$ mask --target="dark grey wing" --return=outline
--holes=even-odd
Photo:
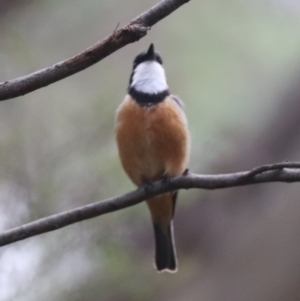
[[[170,95],[171,99],[175,101],[178,106],[179,106],[181,110],[182,109],[184,108],[184,104],[183,102],[178,96],[174,95]],[[178,195],[178,191],[173,191],[172,193],[173,209],[173,216],[174,216],[176,204],[177,197]]]
[[[174,95],[170,95],[171,99],[173,99],[182,110],[184,107],[184,103],[183,102],[178,96]]]

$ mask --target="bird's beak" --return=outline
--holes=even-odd
[[[154,59],[153,60],[155,59],[155,54],[154,45],[152,42],[148,49],[147,53],[147,57],[150,59]]]

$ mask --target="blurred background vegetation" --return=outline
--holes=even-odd
[[[0,231],[35,219],[130,191],[134,188],[121,168],[114,139],[114,113],[125,94],[134,57],[153,41],[163,57],[170,89],[184,100],[192,138],[190,170],[196,173],[215,173],[239,171],[261,164],[286,160],[299,160],[300,92],[299,80],[300,38],[300,6],[297,1],[287,0],[212,0],[190,2],[153,27],[145,38],[120,50],[89,69],[52,85],[22,97],[0,103]],[[179,272],[173,275],[156,273],[152,266],[154,250],[153,235],[149,214],[144,204],[10,245],[0,250],[0,300],[30,301],[41,300],[85,301],[110,300],[300,300],[300,243],[298,237],[300,222],[299,185],[270,184],[209,192],[197,190],[180,193],[175,220],[175,233],[179,262]],[[119,22],[121,26],[156,3],[151,0],[101,1],[55,0],[0,0],[0,81],[24,75],[70,57],[111,33]]]

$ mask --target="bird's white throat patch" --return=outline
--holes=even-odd
[[[154,61],[148,61],[142,63],[137,66],[134,72],[132,80],[131,87],[134,87],[137,91],[150,94],[155,94],[159,93],[168,89],[168,86],[166,80],[165,72],[162,66],[158,63]]]

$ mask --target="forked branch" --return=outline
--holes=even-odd
[[[114,31],[111,35],[102,40],[78,54],[64,61],[57,63],[52,66],[42,69],[28,75],[7,81],[0,82],[0,101],[9,99],[24,95],[58,81],[85,69],[100,61],[114,52],[128,44],[135,42],[146,35],[148,30],[155,24],[170,14],[182,5],[188,2],[190,0],[162,0],[159,3],[131,21],[130,23],[123,27]]]
[[[271,182],[285,182],[289,183],[296,182],[300,182],[300,162],[285,162],[281,163],[260,166],[249,171],[225,174],[213,175],[201,175],[186,173],[188,174],[164,180],[157,181],[126,194],[76,208],[72,210],[46,217],[6,231],[0,234],[0,246],[4,246],[20,240],[58,229],[74,223],[112,212],[132,206],[142,202],[144,200],[165,192],[181,189],[199,188],[200,189],[217,189]]]

